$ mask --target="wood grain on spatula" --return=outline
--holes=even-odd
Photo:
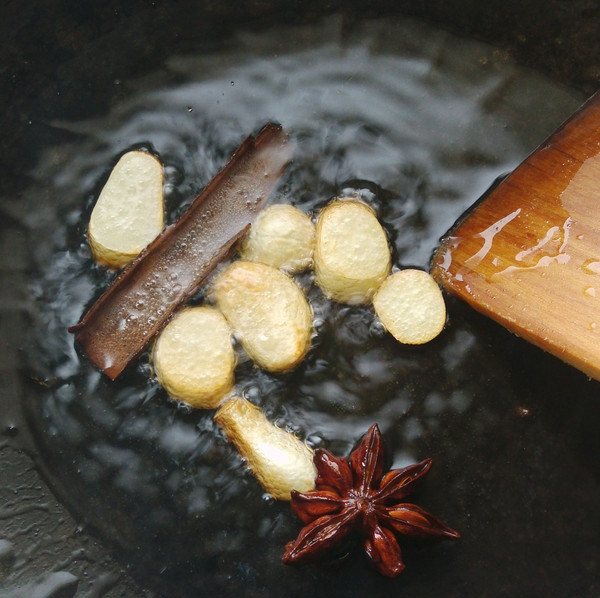
[[[443,241],[433,258],[432,273],[445,288],[520,336],[578,368],[593,378],[600,379],[600,93],[596,95],[458,223]]]

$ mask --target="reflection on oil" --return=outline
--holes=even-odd
[[[519,215],[521,211],[520,207],[503,218],[494,223],[489,227],[479,233],[476,234],[475,237],[481,237],[484,241],[483,245],[479,251],[465,261],[465,264],[475,267],[486,257],[492,248],[492,245],[495,237],[502,229]]]
[[[585,260],[582,266],[582,270],[587,274],[592,275],[600,275],[600,262],[593,258],[591,259]]]
[[[560,197],[563,208],[569,213],[574,222],[573,231],[575,238],[572,243],[574,252],[579,259],[575,265],[585,275],[595,275],[600,274],[600,213],[598,209],[600,194],[600,151],[597,154],[586,159]],[[595,287],[587,287],[585,282],[578,277],[579,283],[589,297],[595,297]]]
[[[563,222],[555,224],[548,220],[549,226],[544,236],[535,240],[533,245],[520,250],[512,258],[503,254],[503,258],[514,263],[492,274],[490,280],[502,284],[502,276],[513,275],[523,275],[533,271],[544,276],[551,274],[546,269],[558,267],[566,271],[561,275],[568,284],[580,289],[583,295],[590,299],[596,299],[596,289],[585,276],[600,275],[600,214],[598,210],[598,201],[600,197],[600,154],[585,159],[559,196],[560,205],[566,215]],[[479,252],[464,263],[475,267],[483,257]],[[506,219],[503,219],[489,228],[503,227]],[[538,209],[543,213],[547,209],[541,204]],[[497,256],[494,265],[503,263]],[[558,213],[555,218],[561,217]]]
[[[567,217],[561,227],[557,226],[550,227],[543,238],[538,241],[535,245],[518,252],[514,257],[514,261],[525,265],[520,266],[508,266],[503,270],[492,275],[492,280],[496,282],[500,282],[497,277],[514,273],[549,267],[551,264],[564,265],[570,261],[571,257],[567,250],[571,228],[573,221],[571,217]]]

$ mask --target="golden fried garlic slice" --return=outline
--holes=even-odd
[[[277,372],[289,370],[298,364],[304,357],[309,348],[312,331],[312,311],[303,292],[291,278],[276,268],[258,262],[236,261],[221,273],[211,288],[217,305],[238,337],[242,346],[251,359],[265,370]]]
[[[226,401],[217,411],[214,418],[238,451],[265,490],[273,497],[280,500],[290,500],[290,493],[293,489],[304,492],[314,489],[316,471],[313,461],[313,451],[304,443],[294,435],[276,426],[269,421],[260,409],[244,398],[235,397]]]
[[[373,305],[376,313],[383,325],[399,342],[407,344],[423,344],[435,338],[443,329],[446,319],[446,307],[440,288],[432,277],[426,272],[414,269],[406,269],[397,272],[388,277],[382,284],[373,299]]]
[[[293,206],[285,204],[276,204],[268,207],[260,213],[244,241],[241,251],[241,258],[248,261],[260,262],[283,270],[292,274],[300,272],[311,266],[314,246],[315,228],[309,216]]]
[[[316,280],[326,296],[337,301],[350,304],[359,304],[368,302],[391,270],[391,256],[385,233],[372,209],[364,203],[356,200],[342,199],[331,202],[319,214],[316,226],[316,240],[314,257]]]
[[[132,151],[123,155],[113,169],[99,196],[91,214],[88,229],[88,238],[95,260],[104,265],[115,268],[121,267],[131,261],[162,231],[164,224],[163,173],[162,165],[157,158],[148,153],[140,151]]]
[[[207,306],[185,308],[171,320],[158,337],[153,350],[152,359],[157,379],[172,397],[196,408],[215,408],[224,396],[231,391],[234,381],[235,353],[232,346],[231,331],[224,317],[217,309]]]

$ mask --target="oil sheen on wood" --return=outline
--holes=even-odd
[[[432,273],[445,288],[520,336],[578,368],[593,378],[600,379],[600,94],[596,95],[499,185],[486,196],[450,232],[432,259]]]

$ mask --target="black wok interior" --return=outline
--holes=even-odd
[[[242,3],[201,1],[9,2],[0,7],[0,96],[4,101],[0,154],[3,175],[0,184],[0,481],[0,595],[59,597],[207,596],[351,595],[356,596],[550,596],[591,598],[600,594],[600,434],[600,385],[577,371],[515,337],[452,298],[448,298],[452,338],[476,338],[479,363],[470,363],[455,377],[478,389],[481,408],[445,414],[420,446],[437,464],[417,498],[461,532],[463,539],[455,544],[406,547],[407,573],[397,580],[379,580],[358,555],[322,568],[290,569],[278,563],[284,542],[299,530],[288,509],[264,500],[248,475],[249,501],[259,502],[255,519],[236,518],[239,501],[208,506],[197,518],[213,516],[211,523],[175,519],[185,508],[176,496],[159,496],[151,516],[166,522],[145,525],[143,504],[121,506],[113,488],[93,487],[69,452],[69,443],[44,423],[47,396],[59,391],[56,362],[33,363],[30,347],[46,335],[36,311],[41,296],[39,264],[56,239],[33,237],[19,205],[28,189],[40,189],[39,203],[26,218],[62,222],[72,214],[49,186],[46,194],[35,170],[42,158],[62,164],[58,147],[76,141],[78,133],[55,123],[106,117],[114,106],[127,102],[130,88],[114,83],[156,74],[169,56],[217,52],[242,28],[260,36],[261,31],[316,23],[335,14],[349,32],[364,20],[407,17],[459,35],[491,43],[513,60],[573,90],[573,97],[590,95],[600,87],[600,6],[593,0],[451,1],[295,2],[259,0]],[[199,437],[214,434],[214,428],[189,413],[173,410],[175,426],[194,429]],[[222,441],[203,453],[208,473],[219,458],[233,459]],[[96,439],[124,412],[99,408]],[[442,340],[418,356],[435,371],[437,356],[446,346]],[[386,192],[354,180],[353,186],[385,205]],[[398,451],[406,428],[386,430],[385,438]],[[69,223],[67,241],[74,248],[81,222]],[[146,417],[159,417],[161,407],[139,403]],[[143,368],[129,374],[126,384],[141,385]],[[168,470],[187,467],[167,460],[154,465]],[[91,412],[97,404],[83,396],[81,410]],[[282,394],[283,389],[263,379],[264,387]],[[487,407],[484,392],[489,383],[493,404]],[[416,419],[432,417],[425,403]],[[336,314],[342,324],[352,316],[340,310]],[[456,383],[450,374],[440,394]],[[198,531],[193,539],[177,524]],[[292,374],[284,383],[304,382]],[[244,475],[240,464],[234,474]]]

